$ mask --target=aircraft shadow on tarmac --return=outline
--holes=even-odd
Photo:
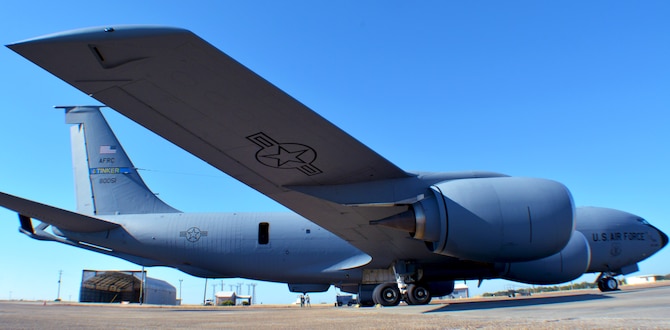
[[[425,312],[428,313],[443,312],[464,311],[488,309],[518,307],[568,303],[573,302],[606,299],[613,298],[609,296],[596,294],[580,294],[576,295],[549,297],[537,297],[517,299],[513,299],[489,301],[483,301],[460,303],[452,303],[434,310]]]

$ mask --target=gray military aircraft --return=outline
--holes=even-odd
[[[146,26],[92,27],[49,35],[7,45],[11,49],[75,87],[295,212],[291,214],[264,213],[186,214],[166,205],[147,188],[96,106],[65,108],[67,122],[74,125],[71,130],[78,211],[72,212],[2,193],[0,205],[19,213],[20,231],[33,238],[54,241],[122,258],[144,266],[170,266],[196,276],[210,278],[240,277],[286,283],[295,292],[325,291],[332,284],[346,292],[357,293],[362,304],[396,305],[402,300],[412,305],[426,304],[435,296],[451,294],[455,280],[502,278],[531,284],[550,284],[571,281],[584,273],[599,272],[598,285],[602,291],[618,289],[615,276],[636,271],[639,263],[667,245],[669,237],[639,216],[608,208],[576,207],[566,186],[551,180],[510,176],[491,172],[428,173],[403,171],[302,104],[194,34],[184,29]]]

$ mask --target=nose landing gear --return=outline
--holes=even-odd
[[[619,284],[617,279],[609,274],[601,273],[596,280],[598,287],[601,292],[607,292],[619,290]]]

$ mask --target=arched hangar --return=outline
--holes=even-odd
[[[107,303],[141,303],[163,305],[176,305],[176,288],[163,280],[146,277],[146,271],[121,271],[99,270],[83,270],[81,284],[79,301],[84,302]]]

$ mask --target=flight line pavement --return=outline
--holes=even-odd
[[[7,329],[160,329],[214,329],[249,328],[294,329],[298,328],[341,329],[355,328],[364,329],[393,328],[450,329],[457,328],[572,329],[576,328],[643,329],[670,329],[670,283],[663,283],[653,286],[638,287],[634,286],[624,287],[621,291],[602,293],[596,290],[578,290],[560,293],[540,294],[529,297],[505,298],[479,298],[445,301],[425,306],[404,306],[381,308],[332,307],[332,305],[314,305],[311,309],[294,306],[264,305],[230,307],[123,305],[4,301],[0,302],[0,329]]]

